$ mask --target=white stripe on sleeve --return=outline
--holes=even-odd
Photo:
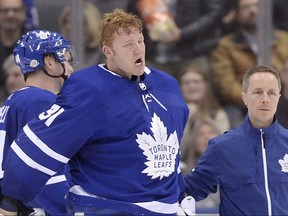
[[[43,142],[32,132],[28,126],[29,125],[25,125],[23,129],[25,133],[32,142],[46,154],[51,157],[58,161],[62,162],[63,163],[67,163],[69,160],[70,159],[66,157],[60,154],[59,154],[50,148]]]
[[[21,160],[29,166],[40,171],[49,175],[52,176],[56,174],[57,173],[52,170],[47,168],[39,164],[33,160],[27,155],[23,152],[21,148],[19,147],[15,141],[14,141],[11,146],[11,147],[17,155],[18,155]]]
[[[54,176],[49,179],[46,184],[47,185],[53,184],[65,181],[67,180],[65,176],[66,175],[56,175],[58,176]]]

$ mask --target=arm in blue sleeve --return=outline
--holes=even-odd
[[[215,193],[217,190],[217,185],[219,184],[217,178],[218,175],[217,172],[219,170],[217,167],[217,159],[216,161],[217,155],[215,149],[213,145],[209,145],[206,151],[202,157],[199,160],[196,166],[196,168],[189,173],[184,177],[185,187],[185,192],[193,197],[197,201],[204,199],[211,193]]]

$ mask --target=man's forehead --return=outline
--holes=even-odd
[[[122,35],[138,34],[142,32],[138,29],[134,27],[126,28],[121,27],[117,29],[117,34],[121,36]]]
[[[269,86],[266,85],[268,84],[264,84],[259,82],[252,82],[254,81],[250,82],[248,86],[248,90],[255,91],[277,91],[279,90],[279,86],[278,83],[269,82]]]
[[[16,6],[22,6],[24,5],[23,0],[0,0],[0,7],[4,7],[9,6],[13,7]]]

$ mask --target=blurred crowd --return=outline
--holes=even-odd
[[[181,168],[184,174],[193,169],[198,159],[206,149],[209,139],[219,135],[243,122],[247,108],[241,99],[242,83],[242,77],[246,70],[257,64],[257,56],[259,56],[257,19],[259,14],[259,0],[101,0],[83,0],[83,17],[84,59],[81,65],[88,66],[100,63],[104,60],[98,44],[98,24],[103,14],[116,8],[122,8],[141,17],[144,23],[143,29],[145,38],[147,66],[155,67],[164,71],[175,77],[178,81],[185,99],[190,110],[190,114],[181,146]],[[68,0],[52,0],[48,1],[36,0],[0,0],[0,102],[4,100],[14,91],[21,88],[25,85],[23,77],[13,60],[12,52],[15,44],[21,35],[31,29],[44,29],[60,32],[69,39],[71,38],[71,6]],[[278,121],[288,129],[288,0],[271,0],[272,20],[272,31],[268,33],[271,40],[271,65],[281,74],[283,85],[282,94],[277,111]],[[197,204],[199,208],[217,208],[219,200],[217,194],[204,202]]]

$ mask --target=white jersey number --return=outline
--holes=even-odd
[[[6,131],[2,130],[0,130],[0,179],[4,178],[3,177],[4,172],[2,168],[3,159],[4,153],[4,147],[5,143]]]
[[[64,113],[64,109],[62,108],[58,105],[54,104],[50,109],[40,114],[39,117],[40,120],[44,120],[46,119],[48,120],[44,123],[49,127],[51,125],[58,115],[59,116],[63,111]]]

